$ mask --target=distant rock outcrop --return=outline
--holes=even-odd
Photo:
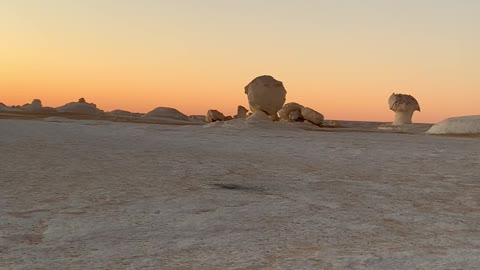
[[[206,117],[206,121],[210,123],[211,122],[221,121],[225,121],[225,115],[217,110],[208,110]]]
[[[129,118],[138,118],[142,116],[144,114],[138,113],[134,113],[124,110],[117,109],[107,113],[108,115],[116,117]]]
[[[32,112],[42,112],[43,110],[43,108],[41,100],[37,99],[35,99],[31,102],[33,103],[23,105],[21,108],[23,111]]]
[[[0,112],[17,112],[21,111],[21,109],[17,107],[10,107],[0,102]]]
[[[245,92],[248,96],[250,110],[254,113],[258,111],[262,111],[271,116],[276,115],[277,113],[282,107],[285,101],[286,94],[286,90],[284,87],[282,82],[275,80],[272,76],[264,75],[256,78],[245,87]]]
[[[158,107],[153,110],[149,112],[145,115],[143,117],[148,119],[155,120],[159,120],[166,119],[182,121],[191,122],[190,118],[176,109],[168,107]]]
[[[104,114],[104,112],[96,107],[96,104],[92,103],[86,103],[85,99],[81,98],[78,102],[71,102],[64,105],[56,108],[56,111],[64,113],[84,114],[85,115],[100,115]]]

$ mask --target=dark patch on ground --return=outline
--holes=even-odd
[[[231,183],[215,183],[210,185],[214,187],[214,188],[221,189],[231,190],[238,191],[247,192],[258,193],[267,194],[267,193],[263,187],[253,186],[249,186]]]

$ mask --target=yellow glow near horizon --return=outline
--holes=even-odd
[[[268,74],[284,82],[287,92],[287,102],[297,102],[320,111],[329,119],[391,121],[394,113],[388,110],[387,99],[392,92],[412,94],[419,102],[423,111],[414,115],[415,122],[436,122],[451,116],[480,114],[480,78],[478,70],[480,38],[477,34],[480,23],[475,11],[480,9],[480,2],[412,1],[393,2],[387,1],[301,1],[296,4],[290,1],[195,1],[95,1],[89,0],[78,2],[24,0],[0,4],[0,23],[6,27],[0,28],[0,35],[5,42],[0,42],[0,101],[8,105],[25,104],[38,97],[47,106],[56,107],[83,97],[103,110],[124,109],[137,112],[146,112],[158,106],[173,107],[187,114],[205,114],[208,109],[217,109],[227,114],[234,114],[238,105],[248,106],[243,87],[256,76]]]

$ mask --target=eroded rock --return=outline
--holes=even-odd
[[[271,116],[277,113],[282,107],[285,101],[286,94],[286,90],[284,87],[282,82],[275,79],[271,76],[265,75],[256,78],[245,87],[245,92],[248,96],[250,110],[254,113],[258,111],[262,111]]]

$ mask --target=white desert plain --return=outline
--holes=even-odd
[[[204,116],[188,116],[172,108],[159,107],[146,114],[118,110],[105,112],[83,99],[58,108],[44,108],[40,100],[21,106],[0,105],[0,269],[162,269],[166,270],[197,269],[207,270],[244,269],[480,269],[480,116],[452,118],[434,125],[411,123],[413,112],[420,109],[417,101],[410,95],[392,94],[388,104],[396,115],[390,123],[325,120],[321,112],[287,101],[282,83],[269,76],[260,76],[245,87],[250,110],[239,106],[237,115],[229,117],[213,109]]]

